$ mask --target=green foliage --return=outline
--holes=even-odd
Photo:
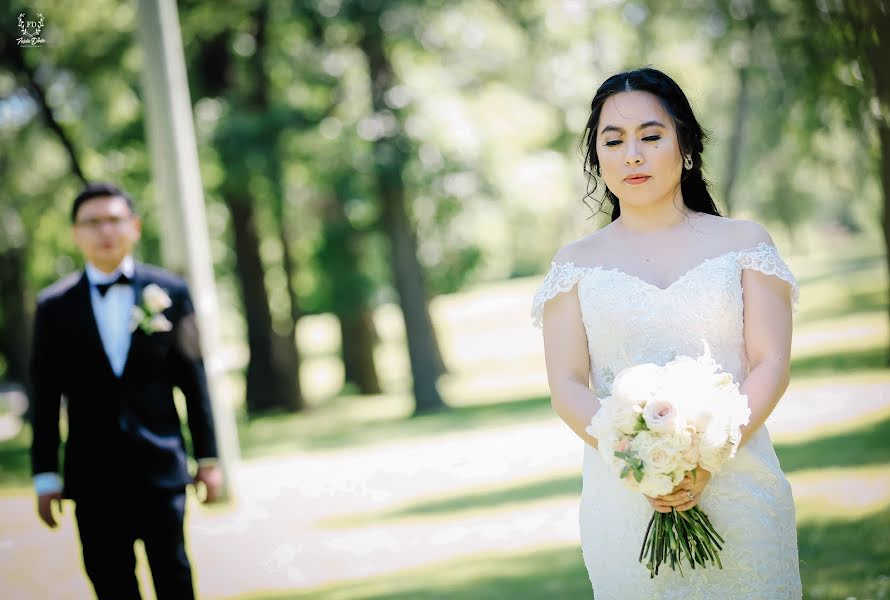
[[[380,231],[380,206],[373,176],[375,164],[401,162],[408,207],[429,289],[434,294],[459,290],[473,283],[535,273],[548,262],[557,247],[590,231],[578,149],[590,99],[598,83],[617,69],[648,62],[676,76],[713,139],[705,155],[719,201],[726,175],[741,72],[747,72],[751,107],[744,122],[735,204],[740,215],[782,225],[789,237],[806,238],[804,230],[839,225],[849,231],[878,232],[880,186],[876,174],[874,78],[863,61],[862,22],[848,19],[833,2],[688,0],[553,4],[542,1],[387,2],[380,21],[397,80],[384,94],[385,109],[373,111],[364,57],[358,45],[370,5],[359,2],[267,2],[251,0],[224,6],[192,1],[178,3],[216,266],[221,290],[236,289],[235,259],[222,194],[235,191],[254,205],[276,320],[287,317],[283,240],[289,243],[297,298],[304,312],[347,311],[393,298],[385,240]],[[135,39],[136,5],[103,0],[45,6],[47,45],[26,51],[25,60],[86,177],[118,182],[135,196],[145,223],[140,257],[158,262],[162,235],[153,194],[140,88],[141,51]],[[0,75],[0,244],[26,248],[28,305],[39,289],[80,265],[69,236],[68,209],[80,185],[58,133],[48,126],[26,72],[4,51]],[[13,43],[14,24],[5,25],[3,47]],[[267,15],[262,41],[255,25],[260,14]],[[239,311],[230,309],[225,319],[240,323]]]

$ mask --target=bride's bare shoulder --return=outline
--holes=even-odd
[[[714,233],[718,234],[734,248],[740,250],[752,248],[763,242],[774,245],[773,240],[765,227],[759,223],[751,220],[729,218],[707,215],[706,217],[713,228]]]
[[[572,263],[577,266],[591,266],[592,257],[600,255],[602,248],[609,236],[609,225],[583,237],[567,244],[557,251],[552,259],[555,264],[561,264]]]

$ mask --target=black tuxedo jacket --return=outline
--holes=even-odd
[[[85,272],[73,274],[44,290],[38,298],[31,365],[34,404],[32,413],[33,439],[31,453],[33,473],[58,472],[60,437],[60,398],[66,397],[68,417],[63,469],[64,495],[69,498],[103,495],[124,485],[146,488],[177,489],[191,483],[179,414],[174,403],[173,388],[178,386],[185,396],[189,430],[195,459],[217,456],[210,403],[192,302],[185,282],[167,271],[137,262],[133,279],[136,306],[142,304],[142,290],[151,282],[163,288],[173,302],[163,313],[174,326],[170,332],[147,333],[141,329],[135,329],[122,376],[116,376],[104,351],[91,304],[90,284]]]

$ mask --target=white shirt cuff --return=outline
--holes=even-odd
[[[54,472],[38,473],[33,478],[35,489],[38,496],[53,493],[63,492],[63,484],[62,480],[58,474]]]
[[[202,458],[197,461],[199,467],[213,467],[217,466],[219,462],[218,458],[214,457],[205,457],[207,458]]]

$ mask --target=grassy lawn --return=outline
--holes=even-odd
[[[409,600],[420,598],[431,600],[496,600],[503,598],[522,600],[581,598],[589,597],[589,586],[579,550],[573,547],[563,548],[544,548],[525,554],[472,557],[423,569],[403,571],[393,576],[376,578],[299,592],[259,594],[249,597],[264,600],[370,600],[374,599]],[[802,524],[799,528],[800,561],[806,600],[881,599],[890,597],[890,580],[887,566],[890,562],[890,508],[869,518],[853,522],[831,521]]]
[[[249,597],[264,600],[370,600],[374,599],[409,600],[420,598],[431,600],[499,600],[503,598],[526,600],[581,598],[590,596],[586,573],[578,548],[544,548],[525,554],[472,557],[423,569],[403,571],[393,576],[376,578],[299,592],[260,594]],[[882,599],[890,596],[890,580],[887,566],[890,562],[890,508],[869,518],[853,522],[837,521],[807,523],[799,527],[800,560],[806,600]]]
[[[796,382],[843,375],[843,381],[867,380],[888,374],[886,324],[887,297],[881,256],[858,256],[809,260],[801,267],[803,305],[795,321],[795,334],[825,333],[825,343],[809,345],[794,354],[792,376]],[[406,599],[413,598],[470,600],[504,598],[527,599],[588,597],[589,587],[578,547],[543,547],[533,552],[466,557],[431,567],[400,571],[396,574],[289,593],[257,594],[262,600],[323,598],[335,600]],[[798,534],[805,599],[816,600],[890,598],[890,495],[884,494],[874,503],[861,510],[806,500],[799,512]],[[461,406],[447,412],[418,419],[406,419],[410,406],[406,403],[392,412],[376,411],[379,420],[369,429],[356,415],[363,411],[334,404],[319,410],[341,413],[339,431],[303,424],[291,416],[256,420],[244,425],[246,453],[272,447],[265,440],[277,437],[272,432],[291,432],[295,444],[308,448],[339,444],[363,444],[395,435],[410,437],[552,416],[547,396],[510,402]],[[777,452],[792,481],[820,482],[829,487],[829,493],[856,495],[854,488],[831,487],[838,472],[849,476],[840,481],[890,482],[890,420],[884,417],[797,443],[777,444]],[[578,476],[558,473],[548,478],[477,492],[472,491],[419,502],[377,513],[354,515],[324,524],[332,529],[419,518],[446,521],[468,511],[500,508],[578,494]],[[859,327],[865,334],[843,336]]]
[[[478,348],[461,340],[485,334],[502,341],[498,330],[472,331],[486,327],[516,328],[514,317],[504,317],[504,322],[467,324],[460,309],[511,293],[530,298],[535,282],[512,281],[440,301],[436,318],[450,371],[442,386],[449,410],[412,419],[404,372],[404,351],[400,337],[383,327],[380,368],[387,393],[372,397],[317,394],[308,411],[300,415],[281,414],[238,420],[242,457],[250,459],[366,448],[376,444],[419,440],[443,434],[555,419],[547,397],[538,386],[481,387],[479,382],[528,381],[528,369],[542,369],[538,338],[531,338],[529,352],[497,363],[479,359]],[[883,414],[817,431],[801,441],[777,443],[776,450],[799,498],[798,523],[801,568],[807,600],[890,598],[890,410]],[[863,253],[802,259],[792,264],[802,284],[802,307],[795,320],[795,348],[791,368],[794,383],[888,380],[886,276],[881,257]],[[453,599],[457,600],[571,598],[589,597],[589,586],[578,547],[553,545],[512,553],[484,553],[469,547],[460,558],[391,574],[296,591],[263,591],[261,580],[250,599]],[[318,524],[331,531],[426,520],[434,527],[477,511],[509,511],[561,498],[575,499],[579,492],[579,473],[553,472],[534,480],[513,481],[496,488],[471,488],[372,512],[341,515]],[[0,493],[28,494],[30,432],[26,426],[17,437],[0,442]],[[328,342],[315,344],[304,368],[330,364],[336,350]],[[333,338],[329,326],[311,325],[311,334],[322,340]]]

